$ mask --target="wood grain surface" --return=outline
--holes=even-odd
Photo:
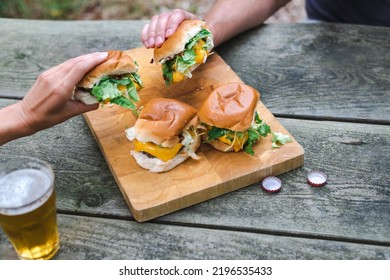
[[[179,227],[175,225],[169,225],[149,223],[124,222],[119,220],[65,215],[60,214],[58,217],[61,248],[55,258],[57,260],[132,260],[136,259],[153,260],[268,260],[282,260],[333,259],[337,260],[352,259],[359,259],[374,260],[389,257],[390,250],[384,250],[380,246],[356,244],[348,242],[313,239],[307,239],[298,237],[278,236],[253,232],[243,232],[212,228],[186,227]],[[17,257],[9,242],[0,233],[0,259],[16,259]]]
[[[126,137],[124,130],[134,125],[135,119],[130,110],[115,106],[103,106],[97,110],[85,114],[86,119],[131,210],[136,220],[141,222],[149,220],[241,188],[256,182],[270,175],[278,175],[303,165],[304,159],[304,151],[297,141],[290,135],[293,141],[277,149],[272,149],[271,134],[254,146],[255,155],[251,156],[242,151],[238,153],[224,153],[216,150],[207,145],[202,146],[196,153],[202,158],[197,161],[191,158],[169,172],[161,173],[152,173],[138,166],[130,154],[130,150],[134,149],[133,144]],[[142,48],[127,51],[140,65],[139,74],[144,82],[144,88],[139,93],[141,100],[137,106],[141,106],[151,99],[158,97],[173,98],[187,103],[198,109],[210,93],[216,88],[224,84],[235,82],[242,83],[240,79],[216,53],[210,56],[207,62],[193,72],[193,77],[177,84],[167,87],[162,77],[161,66],[149,62],[153,56],[153,51]],[[273,131],[288,134],[286,130],[260,101],[257,110],[261,118],[269,125]]]
[[[390,259],[390,177],[389,173],[390,151],[390,82],[389,78],[390,60],[390,28],[342,24],[272,24],[253,29],[218,47],[217,52],[244,82],[259,89],[262,94],[262,102],[305,149],[305,166],[278,176],[283,184],[282,191],[275,195],[266,193],[255,184],[143,223],[136,222],[84,118],[77,116],[63,123],[30,136],[13,141],[0,147],[0,162],[17,156],[30,155],[47,161],[53,166],[56,176],[57,204],[62,247],[57,259],[316,259]],[[140,47],[139,32],[145,21],[88,21],[76,22],[0,19],[0,33],[2,40],[0,56],[0,108],[13,103],[24,96],[39,73],[74,56],[89,52],[116,48],[127,49]],[[317,168],[327,173],[329,182],[322,188],[311,188],[306,181],[306,173]],[[4,234],[0,229],[0,259],[14,259],[18,258]]]

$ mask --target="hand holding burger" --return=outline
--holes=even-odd
[[[179,26],[175,32],[163,43],[161,47],[154,49],[154,61],[162,65],[163,77],[167,86],[168,85],[180,82],[187,78],[192,78],[192,72],[201,64],[205,63],[214,45],[213,44],[212,35],[205,22],[200,20],[184,20]]]
[[[74,93],[74,99],[78,100],[86,104],[102,103],[101,104],[113,103],[132,110],[134,114],[138,113],[135,103],[139,101],[138,91],[143,87],[140,76],[137,74],[138,66],[134,60],[125,52],[117,50],[108,51],[108,56],[107,60],[95,67],[85,75],[75,88]]]
[[[15,139],[33,134],[41,130],[48,128],[65,121],[72,117],[98,108],[98,105],[86,105],[78,101],[72,100],[73,89],[83,76],[94,67],[104,61],[107,57],[107,53],[102,53],[98,52],[80,56],[66,61],[41,73],[23,99],[23,100],[0,109],[0,146]]]

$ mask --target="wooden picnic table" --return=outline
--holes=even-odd
[[[390,28],[341,24],[271,24],[250,30],[218,47],[216,51],[244,82],[258,89],[263,103],[305,149],[305,166],[278,176],[283,184],[282,191],[277,194],[266,193],[256,184],[143,223],[135,221],[101,152],[83,116],[79,116],[32,136],[16,140],[0,147],[0,160],[22,155],[37,157],[50,163],[55,170],[58,214],[61,249],[54,259],[390,259]],[[14,103],[23,97],[41,72],[66,60],[85,53],[114,49],[130,49],[140,47],[140,30],[147,21],[51,21],[0,19],[0,108]],[[312,170],[321,170],[328,175],[327,185],[318,188],[312,187],[306,182],[306,174]],[[16,254],[2,231],[0,231],[0,259],[18,259]]]

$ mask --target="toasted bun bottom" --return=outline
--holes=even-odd
[[[168,171],[174,168],[183,162],[190,157],[188,153],[182,150],[175,157],[168,161],[163,161],[155,157],[150,157],[141,152],[139,152],[132,150],[130,153],[134,158],[139,166],[152,172],[159,173]],[[192,150],[195,152],[200,145],[201,141],[200,136],[192,145]]]
[[[202,136],[202,140],[206,143],[210,145],[214,148],[220,151],[225,152],[229,152],[233,150],[233,147],[232,147],[227,144],[220,141],[216,139],[208,141],[207,138],[208,138],[206,133]]]
[[[148,169],[149,171],[157,173],[169,171],[186,160],[189,156],[187,153],[178,154],[172,159],[166,162],[154,157],[149,157],[143,153],[142,152],[138,152],[133,150],[131,154],[135,159],[138,165],[145,169]]]
[[[97,99],[92,95],[88,92],[83,90],[77,89],[76,89],[73,94],[73,99],[76,100],[80,101],[85,104],[88,105],[99,103]]]

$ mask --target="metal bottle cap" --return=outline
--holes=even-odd
[[[309,172],[307,176],[307,180],[310,185],[315,187],[319,187],[325,185],[327,178],[326,174],[320,171],[316,170]]]
[[[263,179],[262,184],[262,189],[266,191],[271,193],[275,193],[280,191],[282,186],[281,180],[279,178],[272,176],[270,176]]]

